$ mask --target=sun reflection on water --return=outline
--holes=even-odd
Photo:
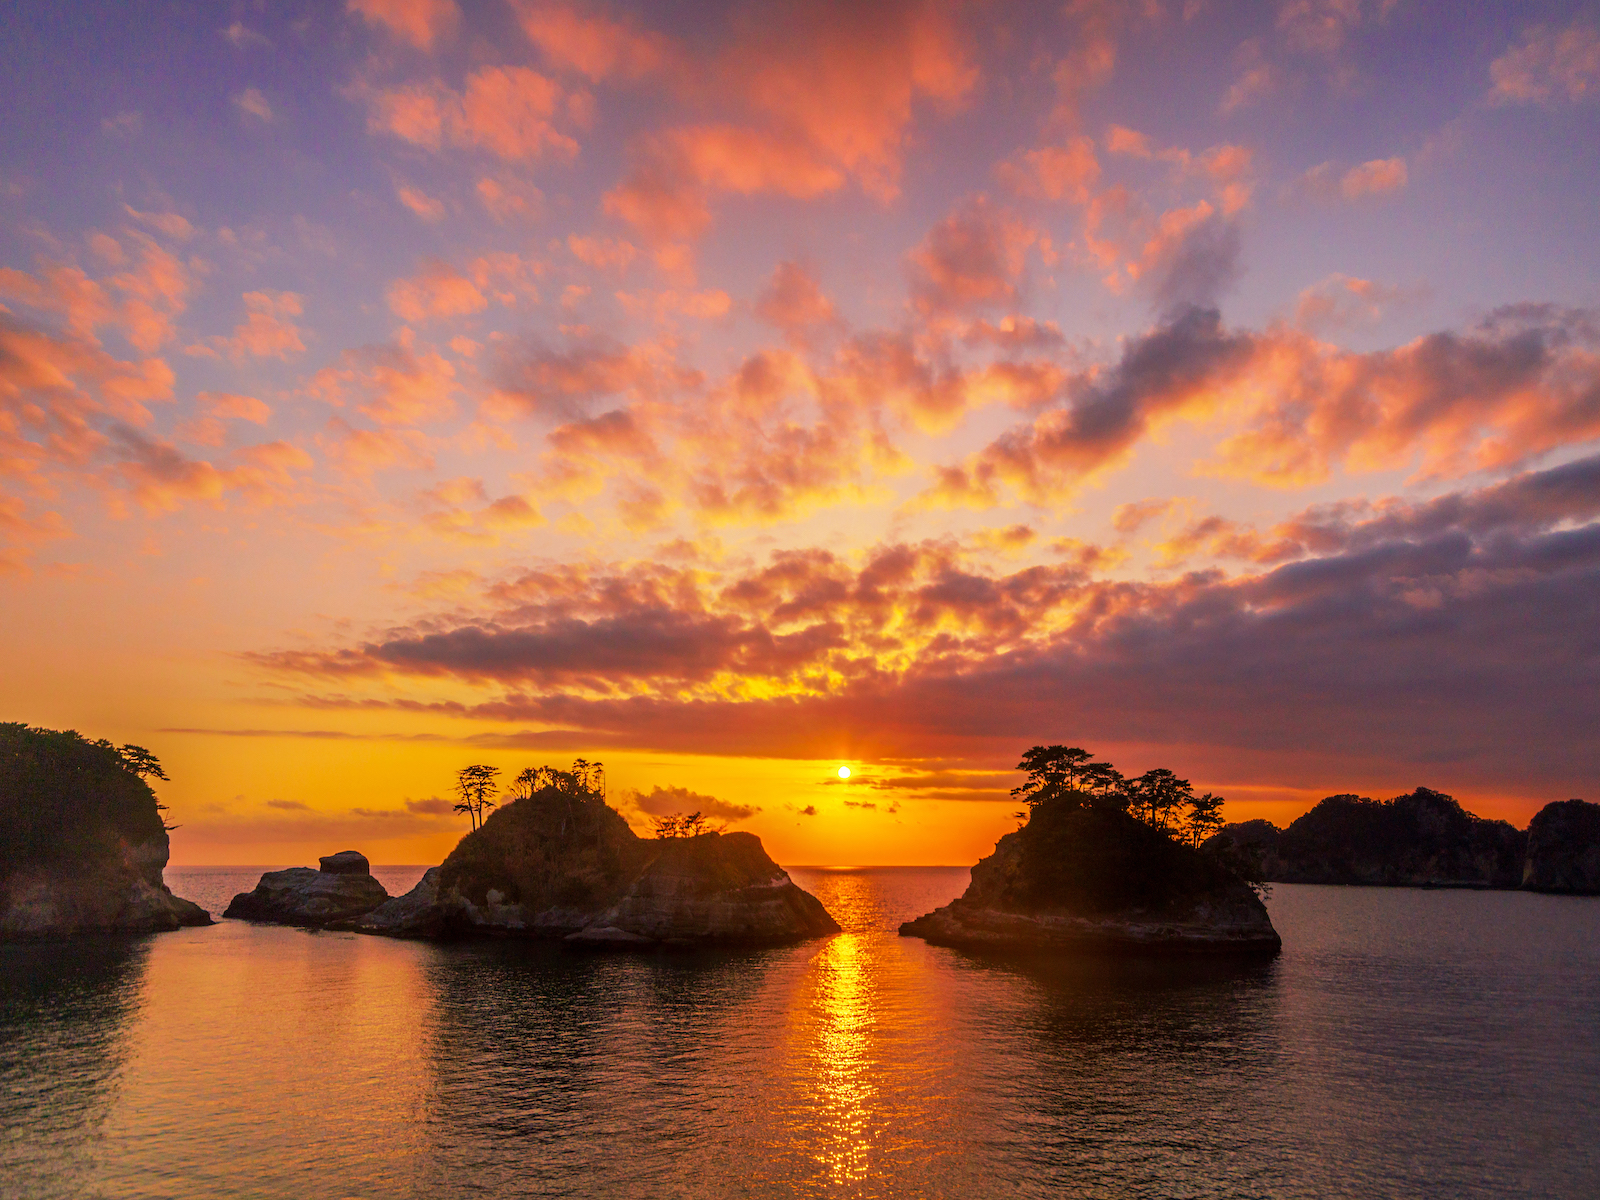
[[[873,1024],[872,983],[868,969],[869,957],[860,932],[835,936],[815,961],[817,1025],[811,1055],[814,1067],[812,1077],[816,1081],[820,1138],[815,1153],[835,1184],[858,1182],[866,1176],[873,1132],[870,1118],[878,1091],[872,1079],[870,1036]]]

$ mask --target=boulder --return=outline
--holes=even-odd
[[[322,927],[354,921],[375,910],[389,899],[386,889],[367,871],[365,857],[349,851],[320,860],[325,864],[334,859],[344,860],[337,871],[300,867],[264,873],[253,891],[236,895],[223,913],[224,917],[309,927]],[[361,874],[353,873],[351,855],[360,862]]]
[[[1254,888],[1223,858],[1181,843],[1120,810],[1096,803],[1087,796],[1069,794],[1041,802],[1021,829],[999,839],[994,852],[973,867],[971,883],[962,897],[899,928],[902,936],[917,936],[935,944],[978,950],[1105,954],[1276,954],[1282,942]]]
[[[370,866],[366,856],[356,851],[349,850],[319,858],[319,870],[324,873],[365,876],[370,874]]]
[[[191,902],[174,896],[162,880],[171,847],[159,803],[141,773],[139,761],[106,741],[90,741],[74,731],[59,732],[8,722],[0,725],[0,941],[55,940],[87,935],[139,934],[212,924],[209,913]]]
[[[666,946],[781,944],[838,932],[838,927],[816,899],[802,890],[765,853],[758,838],[748,833],[708,834],[690,838],[640,839],[597,794],[548,786],[497,810],[406,896],[396,898],[348,926],[362,932],[402,937],[435,937],[486,934],[561,941],[574,946],[644,949]]]
[[[1576,799],[1548,804],[1530,822],[1527,837],[1527,851],[1521,886],[1532,891],[1580,894],[1600,894],[1600,805]]]

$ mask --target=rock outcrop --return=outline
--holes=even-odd
[[[1526,889],[1543,892],[1582,894],[1600,894],[1600,805],[1574,799],[1547,805],[1531,820],[1527,834],[1527,849],[1521,884]]]
[[[974,866],[970,885],[960,899],[900,927],[900,934],[960,948],[1036,952],[1198,954],[1276,954],[1282,943],[1253,887],[1220,857],[1177,842],[1126,813],[1070,794],[1041,802],[1024,827],[999,839],[994,853]]]
[[[1228,845],[1258,859],[1262,878],[1270,882],[1402,886],[1513,888],[1521,885],[1526,834],[1503,821],[1486,820],[1466,811],[1451,797],[1421,786],[1412,793],[1381,802],[1353,795],[1329,796],[1282,830],[1263,819],[1225,826],[1212,840],[1216,845]]]
[[[155,795],[135,767],[143,763],[105,741],[92,742],[76,734],[3,723],[0,727],[0,941],[54,940],[86,935],[137,934],[212,924],[208,912],[172,894],[162,881],[171,846]]]
[[[262,922],[310,927],[325,927],[356,921],[388,901],[388,891],[371,875],[366,858],[356,851],[346,851],[320,859],[320,870],[298,867],[263,874],[254,891],[236,894],[222,916]]]
[[[350,926],[361,932],[404,937],[435,937],[488,934],[566,941],[570,945],[638,949],[671,946],[782,944],[838,932],[838,926],[815,898],[802,890],[765,853],[758,838],[748,833],[712,834],[683,838],[641,840],[598,796],[550,787],[501,808],[464,839],[440,867],[431,869],[410,893],[390,901]]]
[[[370,875],[370,865],[366,857],[357,851],[347,850],[328,856],[319,857],[319,871],[329,874],[344,874],[360,876]]]

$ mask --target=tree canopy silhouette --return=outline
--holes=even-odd
[[[496,807],[496,802],[490,798],[496,793],[496,779],[501,771],[499,767],[479,764],[466,767],[458,771],[455,790],[459,798],[453,811],[468,813],[474,830],[480,827],[484,819],[485,809]]]
[[[1153,768],[1129,780],[1109,762],[1095,760],[1087,749],[1056,744],[1035,746],[1026,751],[1016,768],[1027,773],[1026,781],[1009,794],[1027,804],[1027,816],[1044,804],[1053,802],[1067,807],[1092,806],[1125,810],[1152,828],[1196,848],[1222,826],[1223,797],[1208,793],[1197,796],[1190,782],[1166,768]]]

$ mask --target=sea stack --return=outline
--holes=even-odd
[[[1184,844],[1117,808],[1101,804],[1081,793],[1067,793],[1039,803],[1024,827],[999,839],[994,852],[974,866],[970,885],[961,898],[900,927],[900,935],[920,937],[934,944],[978,950],[1114,954],[1269,955],[1278,953],[1282,942],[1254,888],[1224,857]]]
[[[320,869],[298,867],[263,874],[254,891],[235,895],[223,917],[306,927],[323,927],[360,918],[390,899],[384,886],[371,876],[368,861],[360,852],[348,850],[320,858]]]

